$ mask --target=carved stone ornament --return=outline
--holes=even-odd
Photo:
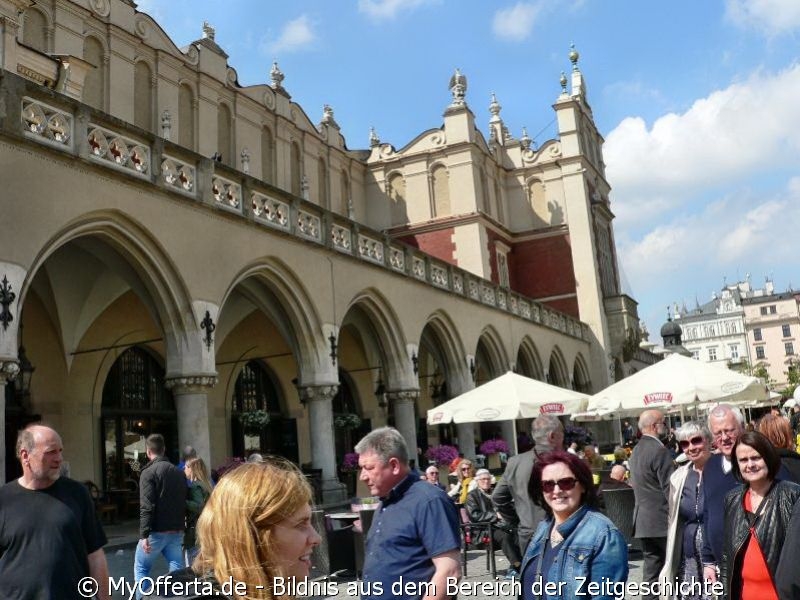
[[[321,386],[306,386],[298,387],[298,393],[300,401],[304,404],[315,401],[331,401],[338,391],[338,385],[323,385]]]
[[[4,384],[12,380],[16,377],[19,372],[19,366],[18,362],[14,361],[0,361],[0,384]]]
[[[92,11],[94,12],[99,16],[104,18],[109,16],[111,8],[109,0],[90,0],[89,5]]]
[[[208,388],[214,387],[217,383],[218,379],[217,375],[196,375],[194,376],[186,376],[172,377],[165,380],[165,387],[177,393],[203,393],[207,392]]]
[[[415,403],[418,399],[420,394],[419,390],[411,390],[390,391],[386,392],[386,400],[397,404],[408,403]]]
[[[16,294],[8,281],[6,276],[4,276],[0,285],[0,324],[2,324],[3,330],[7,330],[8,326],[13,320],[13,316],[10,310],[10,306],[16,298]]]

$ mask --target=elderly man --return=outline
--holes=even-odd
[[[675,468],[670,451],[661,443],[667,431],[663,413],[657,410],[645,410],[639,417],[638,426],[642,436],[630,458],[630,480],[635,494],[634,519],[634,535],[641,541],[643,556],[643,564],[642,581],[653,582],[657,580],[665,561],[668,517],[668,495],[671,475]]]
[[[359,455],[360,479],[366,483],[373,495],[379,496],[381,500],[367,537],[363,577],[362,600],[396,598],[414,600],[424,597],[428,600],[442,600],[447,597],[447,579],[461,577],[459,553],[461,543],[458,514],[454,505],[443,491],[421,480],[418,474],[410,469],[406,444],[401,434],[394,428],[385,427],[371,431],[356,445],[355,450]]]
[[[536,457],[542,454],[556,450],[562,450],[564,441],[564,429],[557,417],[549,414],[544,414],[535,419],[530,427],[534,446],[532,450],[514,456],[509,459],[504,474],[494,490],[492,498],[499,513],[507,522],[518,524],[518,543],[520,551],[523,555],[531,536],[541,520],[545,517],[544,509],[535,505],[528,494],[528,484]]]
[[[445,487],[440,483],[439,478],[439,468],[434,465],[429,465],[426,469],[424,479],[429,483],[445,491]]]
[[[52,428],[40,425],[31,425],[18,434],[16,449],[23,471],[22,477],[0,488],[0,599],[15,600],[46,598],[50,600],[71,600],[78,597],[80,582],[89,576],[96,582],[97,598],[108,600],[108,569],[103,547],[107,540],[95,512],[93,503],[88,491],[82,484],[60,476],[63,446],[60,436]]]
[[[702,559],[704,567],[704,578],[716,582],[718,566],[722,558],[724,519],[724,498],[729,491],[738,485],[732,472],[731,457],[734,446],[744,430],[744,417],[738,408],[725,404],[720,404],[712,410],[708,417],[708,426],[719,454],[712,454],[703,469],[703,488],[704,500],[703,523],[704,534],[703,538]]]

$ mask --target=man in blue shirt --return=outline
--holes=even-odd
[[[459,553],[461,543],[458,515],[455,507],[444,491],[420,479],[419,474],[410,468],[407,447],[401,434],[395,428],[385,427],[371,431],[354,448],[359,455],[360,479],[366,483],[372,494],[380,497],[381,501],[367,536],[361,595],[362,600],[397,599],[419,600],[442,600],[447,597],[448,578],[451,585],[461,576]]]

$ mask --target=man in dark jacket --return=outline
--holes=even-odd
[[[165,444],[163,436],[159,434],[152,434],[147,439],[145,445],[147,457],[150,461],[142,471],[140,478],[140,539],[135,552],[134,575],[137,586],[137,598],[141,598],[143,592],[148,591],[139,589],[139,581],[149,576],[152,563],[159,553],[163,554],[169,565],[170,572],[183,568],[183,557],[182,546],[185,523],[186,497],[187,488],[184,474],[165,457]]]

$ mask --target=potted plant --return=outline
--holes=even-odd
[[[348,430],[357,429],[361,424],[362,420],[356,413],[342,413],[334,415],[333,421],[335,427]]]
[[[264,410],[256,410],[239,413],[238,417],[245,435],[250,436],[259,436],[264,427],[270,422],[270,417],[268,412]]]
[[[350,497],[356,493],[357,477],[357,473],[359,468],[358,461],[359,457],[358,453],[353,452],[345,454],[339,468],[341,476],[347,487],[347,492]]]
[[[509,450],[508,444],[502,439],[497,438],[485,441],[479,446],[480,453],[486,456],[486,460],[487,468],[492,469],[499,469],[501,466],[500,453],[508,454]]]

